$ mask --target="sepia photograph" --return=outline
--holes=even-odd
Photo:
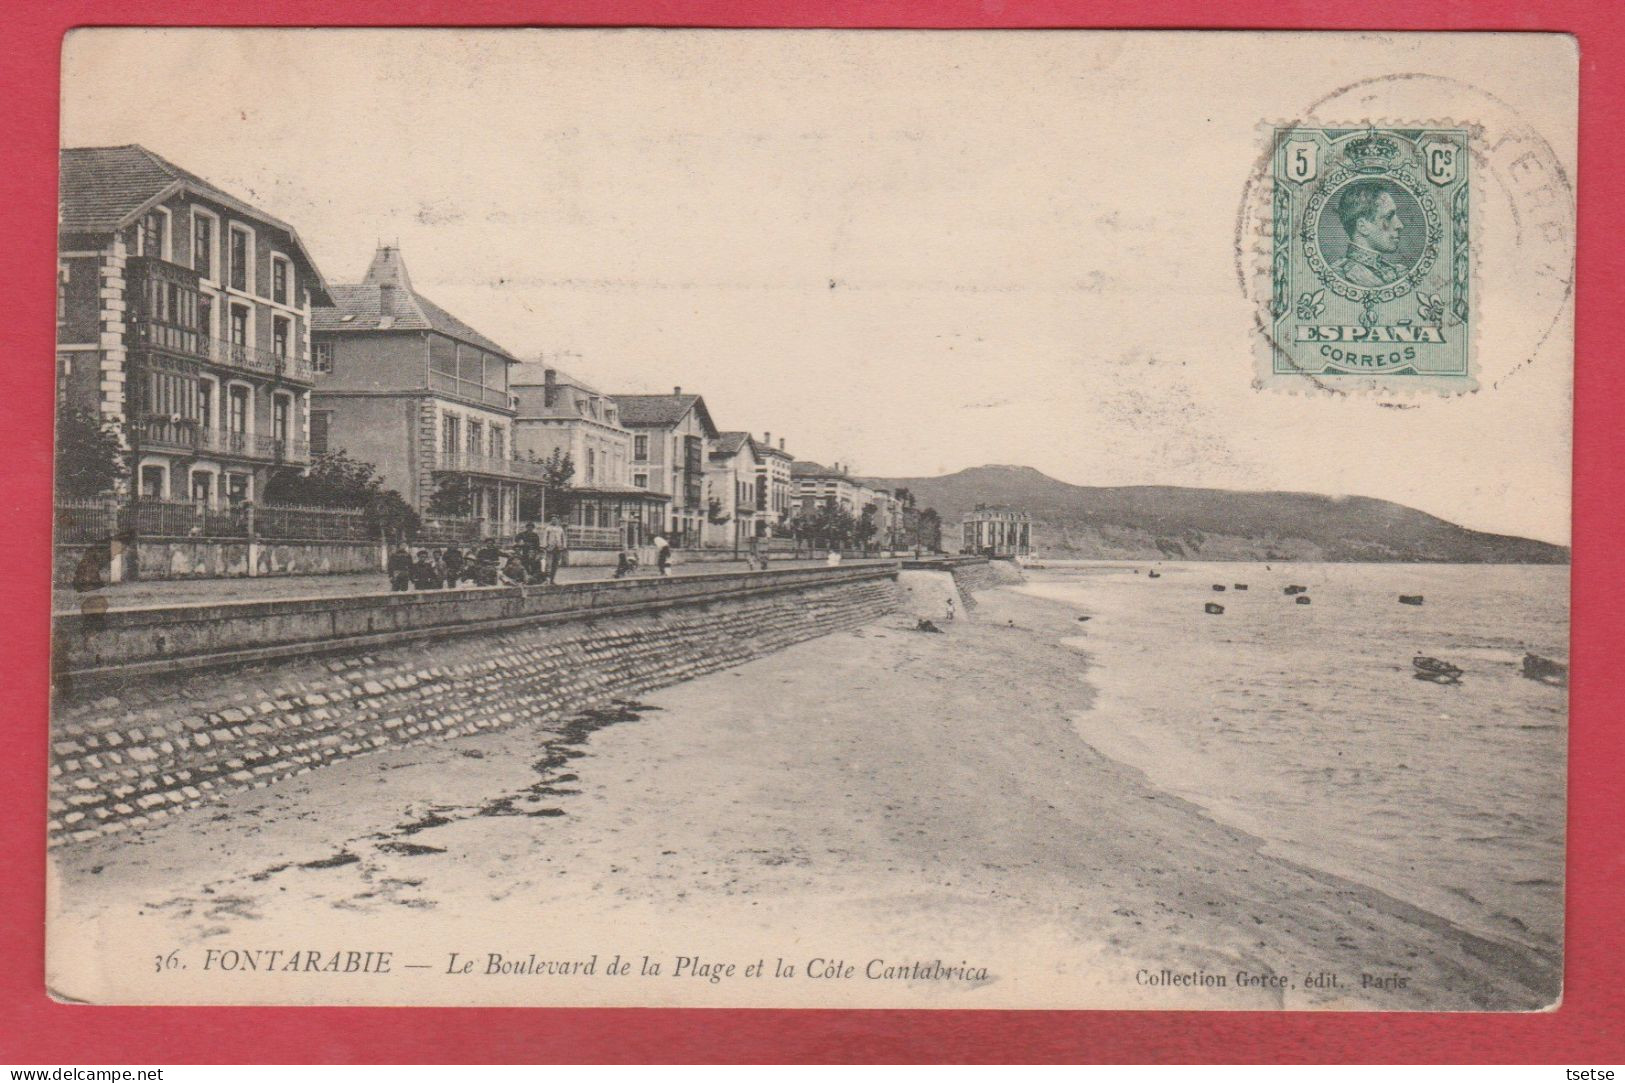
[[[57,1001],[92,1004],[1124,1009],[1550,1012],[1564,1001],[1578,59],[1574,38],[1546,33],[90,28],[64,38],[61,82],[46,986]]]

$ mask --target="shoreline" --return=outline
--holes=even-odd
[[[646,695],[642,704],[583,727],[528,726],[360,757],[118,836],[54,853],[61,910],[50,947],[77,945],[91,957],[52,953],[53,988],[132,1002],[339,999],[347,1003],[640,1004],[916,1007],[1336,1008],[1422,1010],[1539,1009],[1556,996],[1549,967],[1366,886],[1265,854],[1263,841],[1223,824],[1086,744],[1070,720],[1094,702],[1086,658],[1060,640],[1078,629],[1075,606],[996,589],[979,594],[976,614],[930,636],[899,615]],[[729,957],[842,958],[861,973],[868,959],[988,968],[987,981],[796,981],[784,984],[646,982],[437,985],[427,970],[400,986],[333,986],[295,975],[251,984],[227,977],[208,985],[147,976],[152,947],[274,946],[314,932],[359,943],[384,939],[523,958],[532,950]],[[1272,984],[1218,989],[1144,984],[1163,971],[1234,975],[1243,971]],[[1332,972],[1344,983],[1318,990],[1305,981]],[[1360,989],[1362,974],[1395,984]]]

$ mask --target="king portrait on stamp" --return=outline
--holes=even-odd
[[[1338,201],[1337,214],[1347,235],[1348,245],[1344,256],[1332,266],[1336,273],[1356,286],[1374,288],[1393,283],[1404,271],[1390,260],[1398,249],[1403,227],[1393,189],[1381,180],[1361,180],[1343,189]]]

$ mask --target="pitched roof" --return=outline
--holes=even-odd
[[[557,367],[540,362],[525,362],[509,369],[509,386],[543,386],[545,382],[545,373],[549,368],[554,372],[556,385],[561,386],[569,386],[593,395],[602,395],[602,392],[592,385]]]
[[[362,283],[337,285],[330,288],[333,306],[312,309],[312,332],[435,331],[500,356],[512,364],[520,363],[513,354],[414,290],[399,249],[382,245],[377,251]]]
[[[126,227],[158,203],[181,191],[211,199],[286,234],[294,251],[310,277],[313,301],[326,302],[329,289],[295,228],[141,146],[132,144],[123,146],[63,148],[60,153],[59,231],[72,234],[107,234]]]
[[[713,453],[714,456],[726,457],[738,454],[746,444],[755,444],[749,432],[728,431],[719,433]]]
[[[791,463],[791,477],[845,477],[847,476],[831,468],[810,460],[798,460]]]
[[[621,424],[625,427],[669,427],[680,423],[690,410],[696,411],[706,435],[715,439],[718,433],[701,396],[688,394],[668,395],[610,395],[618,408]]]

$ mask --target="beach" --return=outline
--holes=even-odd
[[[1498,936],[1382,889],[1379,877],[1321,867],[1095,746],[1079,718],[1123,717],[1123,690],[1090,654],[1086,604],[1002,588],[983,592],[939,634],[916,631],[912,612],[819,639],[553,727],[529,726],[367,755],[102,840],[55,850],[53,947],[135,1000],[206,1002],[450,1003],[1092,1008],[1537,1010],[1559,999],[1561,957],[1524,937]],[[242,966],[244,951],[388,951],[392,974],[334,975]],[[101,991],[93,980],[58,994],[96,1001]],[[1140,682],[1141,709],[1153,709],[1160,689]]]

